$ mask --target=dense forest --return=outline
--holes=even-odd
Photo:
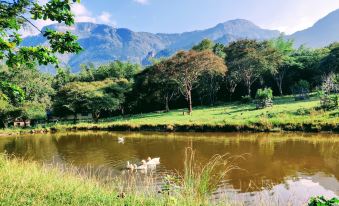
[[[139,65],[126,62],[115,61],[104,65],[97,65],[91,64],[81,65],[81,71],[75,74],[71,73],[69,68],[57,68],[55,75],[40,72],[38,67],[30,65],[16,65],[10,68],[4,62],[0,68],[0,127],[6,127],[16,119],[46,121],[53,116],[62,119],[67,116],[73,116],[76,123],[78,114],[91,114],[94,122],[107,117],[155,111],[161,111],[165,112],[175,108],[187,108],[190,115],[193,106],[204,105],[212,106],[231,101],[249,101],[255,97],[258,89],[271,88],[275,96],[295,94],[302,92],[322,91],[324,93],[337,92],[339,77],[339,43],[334,43],[324,48],[312,49],[302,47],[295,49],[292,41],[280,37],[271,41],[241,40],[233,42],[228,45],[216,44],[207,39],[196,45],[189,51],[180,51],[170,58],[164,59],[152,59],[153,64],[147,68],[143,68]]]

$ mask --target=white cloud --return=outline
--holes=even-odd
[[[142,4],[144,5],[149,3],[149,0],[132,0],[137,3]]]
[[[288,34],[290,34],[307,28],[313,26],[314,23],[325,16],[331,12],[335,9],[339,7],[339,1],[328,1],[327,0],[325,4],[323,0],[297,0],[299,1],[291,0],[285,0],[281,6],[280,4],[279,11],[275,11],[277,15],[272,15],[264,20],[262,20],[261,26],[265,28],[277,29]]]
[[[92,16],[92,13],[88,10],[87,9],[83,4],[73,4],[72,7],[72,12],[74,13],[75,17],[75,21],[78,22],[90,22],[94,23],[96,22],[96,18]]]
[[[117,23],[111,19],[111,15],[112,16],[110,13],[103,11],[105,12],[103,12],[97,17],[97,21],[100,23],[106,24],[114,26],[116,26]]]
[[[73,4],[71,10],[72,8],[72,11],[75,16],[75,22],[85,22],[100,23],[107,24],[112,26],[116,26],[117,23],[113,20],[111,18],[111,14],[107,12],[102,12],[99,16],[95,16],[82,4]],[[20,31],[20,32],[24,38],[25,37],[39,34],[39,31],[31,25],[26,25],[28,26]],[[32,22],[33,24],[41,30],[44,26],[50,25],[56,23],[58,23],[50,20],[37,20]],[[44,4],[46,0],[39,0],[39,4],[40,3]],[[73,28],[69,28],[70,31]]]

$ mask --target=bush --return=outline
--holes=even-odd
[[[320,100],[321,106],[322,109],[327,110],[333,110],[338,108],[338,95],[332,96],[326,95],[322,95]]]
[[[318,196],[320,197],[315,197],[311,198],[309,204],[307,205],[312,206],[335,206],[339,205],[339,199],[335,198],[333,198],[329,200],[325,199],[324,196]]]
[[[257,109],[269,107],[273,105],[272,99],[273,97],[273,92],[271,88],[266,88],[264,89],[258,89],[256,95],[257,105]]]

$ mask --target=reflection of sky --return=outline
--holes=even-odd
[[[236,201],[246,202],[250,205],[255,205],[261,202],[266,203],[272,202],[273,203],[279,203],[279,205],[292,205],[294,206],[305,205],[311,197],[322,195],[328,198],[339,197],[339,183],[337,179],[333,176],[329,177],[322,173],[318,173],[312,176],[306,176],[302,175],[297,178],[285,178],[287,179],[285,183],[276,185],[269,189],[257,192],[238,193],[234,190],[230,190],[228,191],[233,201],[238,202]]]

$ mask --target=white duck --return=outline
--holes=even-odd
[[[160,157],[154,158],[148,157],[147,160],[147,165],[156,165],[160,164]]]
[[[147,170],[147,164],[145,160],[142,160],[141,163],[143,163],[135,168],[137,170]]]
[[[129,161],[127,161],[126,169],[133,170],[135,169],[135,167],[132,163],[131,165]]]
[[[118,143],[122,143],[123,144],[125,140],[125,138],[123,137],[118,137]]]

